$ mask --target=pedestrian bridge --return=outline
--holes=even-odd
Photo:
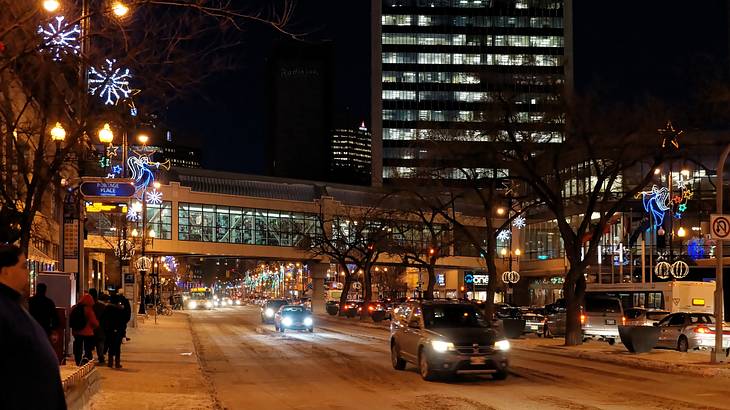
[[[320,228],[320,214],[325,221],[343,210],[372,207],[383,195],[373,188],[264,177],[194,169],[173,168],[168,174],[167,182],[156,190],[162,194],[158,202],[157,193],[147,198],[146,219],[148,230],[154,231],[154,239],[147,235],[145,246],[146,254],[227,257],[267,260],[300,261],[314,259],[324,263],[330,262],[314,255],[303,243],[304,234]],[[122,237],[120,226],[121,215],[87,214],[88,237],[84,244],[87,250],[110,253]],[[484,269],[484,264],[470,245],[457,243],[437,262],[438,268],[467,269]],[[135,242],[138,253],[141,243],[141,221],[136,221],[127,233],[128,240]],[[389,254],[379,258],[379,263],[398,263],[401,259]],[[476,227],[480,218],[463,216],[457,213],[457,217],[472,221]]]

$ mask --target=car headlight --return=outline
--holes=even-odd
[[[311,317],[306,317],[303,322],[304,325],[307,326],[311,326],[313,325],[313,321]]]
[[[508,351],[510,348],[510,342],[506,339],[495,342],[494,348],[498,350],[503,351]]]
[[[236,300],[235,303],[236,305],[240,305],[241,304],[240,300]]]
[[[206,301],[205,303],[205,307],[208,308],[212,308],[213,306],[213,305],[210,301]]]
[[[436,340],[431,342],[432,347],[434,351],[441,353],[443,353],[450,350],[454,350],[454,346],[453,343],[449,342],[440,341]]]
[[[216,307],[219,306],[219,302],[217,301],[218,300],[214,301],[214,304]]]
[[[286,327],[288,327],[292,325],[292,319],[289,317],[284,317],[282,320],[282,324]]]
[[[265,315],[268,317],[273,317],[274,313],[273,309],[269,308],[268,307],[265,311]]]
[[[188,302],[188,308],[191,309],[195,309],[197,308],[197,304],[196,302],[191,300],[191,301]]]

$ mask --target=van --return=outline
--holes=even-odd
[[[626,320],[623,311],[621,303],[618,298],[598,297],[587,295],[582,309],[580,318],[583,331],[583,337],[584,341],[591,339],[607,341],[612,346],[619,338],[618,326],[625,324]]]

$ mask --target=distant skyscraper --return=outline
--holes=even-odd
[[[356,129],[336,129],[332,132],[331,145],[331,175],[329,179],[334,182],[369,185],[371,180],[372,159],[371,144],[372,135],[365,126],[364,122]]]
[[[449,158],[429,152],[434,146],[432,135],[440,135],[439,144],[449,144],[453,151],[478,149],[481,144],[488,144],[505,133],[499,114],[503,98],[509,101],[517,130],[540,142],[553,143],[562,141],[564,124],[559,107],[559,97],[572,77],[570,62],[564,51],[570,49],[570,0],[378,0],[373,2],[372,112],[373,118],[373,183],[377,185],[400,178],[412,178],[422,171],[437,167],[450,178],[458,178],[457,165],[450,169]],[[481,164],[487,174],[502,173],[498,164]]]
[[[171,130],[165,133],[165,141],[152,147],[157,150],[154,156],[156,161],[164,162],[169,160],[172,167],[191,168],[201,168],[201,153],[200,149],[180,145],[173,143]]]
[[[268,148],[268,172],[271,176],[316,180],[323,180],[327,177],[329,169],[329,137],[331,128],[332,102],[332,75],[331,44],[309,44],[301,42],[284,42],[276,45],[268,65],[269,123]]]

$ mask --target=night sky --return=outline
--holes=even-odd
[[[669,101],[686,101],[696,85],[728,61],[728,24],[727,1],[705,0],[698,2],[668,0],[619,0],[608,3],[585,0],[574,0],[575,32],[575,80],[578,91],[597,93],[607,101],[634,102],[652,96]],[[205,168],[260,174],[264,172],[266,137],[266,96],[265,71],[271,45],[280,36],[267,27],[252,25],[241,36],[242,45],[237,48],[237,69],[219,75],[195,92],[201,97],[177,101],[169,107],[165,121],[174,130],[174,139],[177,143],[202,147]],[[299,0],[290,28],[293,32],[308,32],[307,41],[331,40],[334,44],[335,77],[334,114],[336,126],[344,126],[364,120],[370,125],[370,0]]]

